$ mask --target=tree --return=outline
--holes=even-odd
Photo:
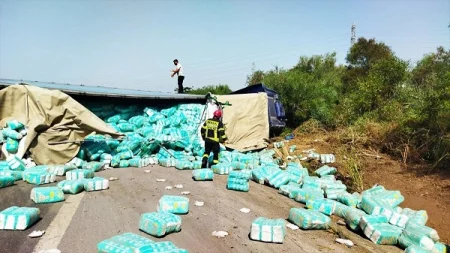
[[[192,90],[185,92],[189,94],[205,95],[209,93],[210,91],[212,94],[221,95],[226,95],[231,93],[232,91],[227,84],[220,84],[216,85],[210,85],[195,89],[196,88],[192,88]]]
[[[183,87],[183,89],[184,93],[188,93],[192,91],[194,87],[192,86],[190,87]],[[179,89],[178,88],[174,88],[174,91],[177,92],[178,92]]]
[[[413,84],[418,88],[418,92],[422,95],[422,115],[426,116],[423,123],[427,125],[431,129],[442,134],[450,130],[450,54],[450,50],[446,51],[443,47],[439,47],[436,52],[425,56],[421,61],[419,61],[416,67],[412,72],[412,78]]]
[[[412,72],[412,80],[414,84],[418,86],[422,86],[431,85],[437,81],[442,79],[450,70],[450,50],[446,51],[443,47],[439,47],[436,53],[425,55],[423,59],[419,61],[416,67]]]
[[[350,50],[346,57],[347,64],[347,70],[344,74],[341,81],[345,84],[344,88],[344,92],[347,93],[355,88],[356,84],[359,80],[367,78],[369,71],[377,62],[394,57],[392,50],[388,46],[381,42],[376,42],[375,39],[370,39],[368,40],[362,37],[350,48]]]
[[[263,82],[269,87],[278,92],[286,112],[288,121],[288,125],[294,127],[311,118],[316,119],[329,126],[333,126],[335,122],[334,119],[334,110],[337,104],[341,88],[341,80],[342,68],[336,65],[336,54],[319,55],[308,57],[300,57],[299,62],[293,68],[286,70],[276,68],[264,74]]]
[[[346,60],[349,65],[355,68],[361,68],[368,71],[372,65],[373,66],[377,62],[381,60],[389,58],[393,56],[393,52],[388,46],[381,42],[376,42],[375,39],[370,39],[368,40],[362,37],[350,48],[350,52],[347,55]]]
[[[264,76],[264,72],[260,70],[255,70],[251,75],[247,76],[247,84],[248,86],[252,85],[256,85],[257,84],[262,83]]]

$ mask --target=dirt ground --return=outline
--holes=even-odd
[[[363,165],[362,169],[364,185],[365,190],[376,184],[382,185],[391,190],[399,190],[406,199],[400,206],[410,208],[416,210],[426,210],[428,214],[429,218],[427,225],[437,230],[442,242],[450,244],[450,171],[435,171],[429,174],[423,166],[417,166],[406,168],[403,166],[401,160],[385,155],[379,153],[375,154],[373,150],[363,152],[369,155],[362,155]],[[297,145],[297,154],[300,154],[304,150],[315,148],[318,153],[335,153],[338,146],[336,143],[332,143],[329,137],[334,133],[321,133],[319,134],[297,136],[289,145]],[[341,161],[346,158],[337,155],[337,160]],[[340,171],[338,165],[337,167],[339,172],[345,175],[346,171]],[[380,155],[380,159],[370,155]]]

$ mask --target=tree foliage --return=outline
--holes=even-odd
[[[247,76],[247,85],[255,85],[261,83],[263,81],[264,73],[263,71],[259,70],[255,71],[251,74],[252,75]]]
[[[280,93],[282,102],[285,108],[289,126],[295,126],[308,119],[313,118],[325,122],[330,125],[334,125],[333,115],[333,111],[337,103],[341,87],[341,82],[340,78],[343,68],[336,66],[336,61],[335,54],[328,54],[324,56],[301,57],[297,65],[288,70],[280,69],[276,69],[266,72],[262,80],[264,84]]]
[[[385,59],[393,57],[393,53],[388,46],[381,42],[376,42],[375,39],[370,39],[368,40],[362,37],[351,47],[346,59],[348,64],[353,67],[357,68],[361,68],[367,71],[375,64],[379,61]]]
[[[395,58],[394,54],[388,46],[381,42],[376,42],[375,39],[370,39],[368,40],[362,37],[350,48],[349,52],[346,57],[347,63],[347,70],[342,77],[343,81],[345,84],[344,91],[346,92],[354,89],[358,81],[367,77],[371,68],[375,66],[379,61]]]
[[[221,95],[226,95],[231,93],[232,91],[227,84],[220,84],[216,85],[210,85],[195,89],[194,87],[190,90],[185,92],[189,94],[205,95],[209,93],[210,91],[212,94]]]

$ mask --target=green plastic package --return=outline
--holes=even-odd
[[[64,180],[58,183],[57,186],[66,194],[77,194],[83,191],[84,189],[84,180],[82,179],[78,180]]]
[[[62,190],[58,187],[36,187],[32,189],[31,194],[31,199],[36,203],[50,203],[59,202],[64,200],[64,194]]]
[[[181,231],[181,225],[182,221],[181,217],[171,213],[165,212],[153,212],[151,213],[145,213],[141,215],[139,223],[139,229],[153,236],[160,237],[170,233],[177,232]]]
[[[40,212],[38,208],[24,207],[12,206],[0,212],[0,230],[24,230],[31,226],[39,220],[40,216]]]
[[[169,212],[175,214],[187,214],[189,211],[189,198],[180,196],[178,196],[165,195],[159,200],[157,208],[158,212]]]
[[[321,229],[325,230],[329,228],[331,224],[331,219],[325,215],[317,211],[309,209],[297,208],[292,208],[291,207],[288,220],[290,221],[298,226],[303,229],[316,229],[320,230]]]

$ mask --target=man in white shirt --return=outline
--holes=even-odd
[[[178,77],[178,93],[183,93],[183,85],[184,77],[183,68],[182,66],[176,58],[173,62],[176,67],[173,71],[172,69],[172,73],[171,77],[175,77],[174,76],[176,73]]]

